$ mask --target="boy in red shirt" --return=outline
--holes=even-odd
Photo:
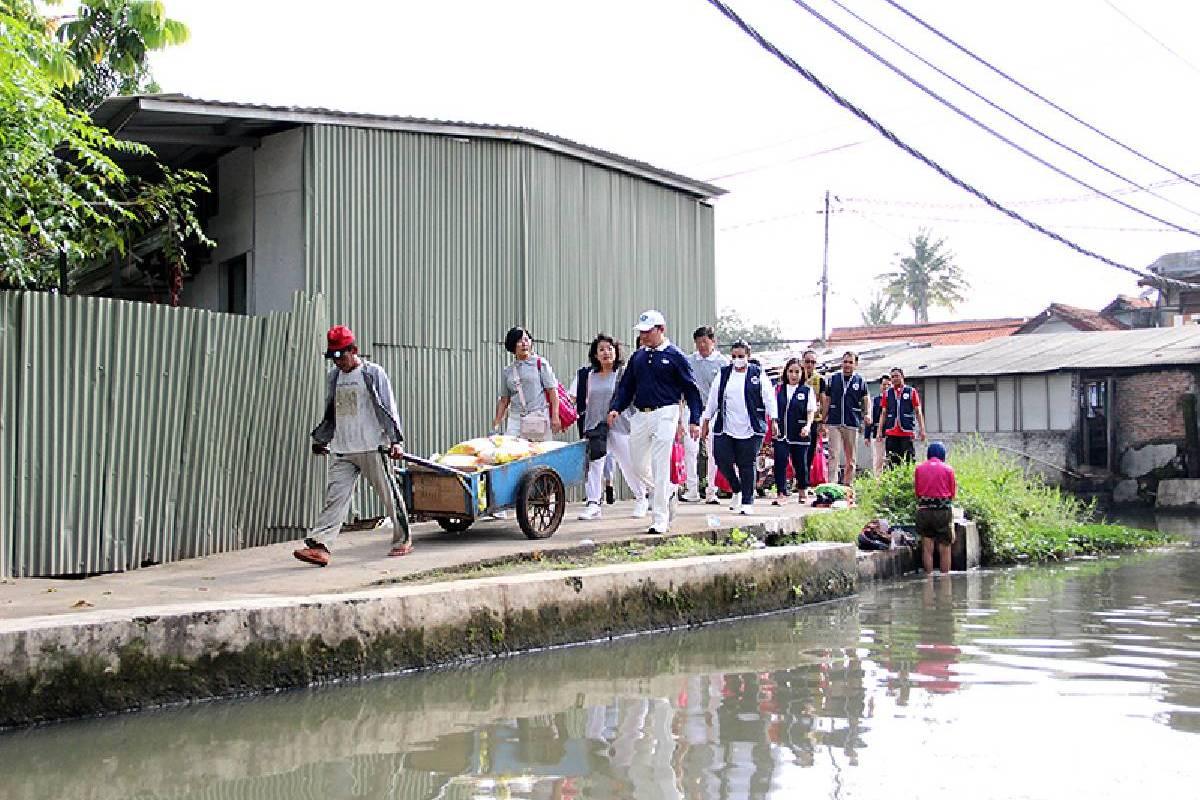
[[[937,544],[940,565],[942,573],[949,573],[951,565],[951,545],[953,541],[953,531],[952,502],[957,492],[956,478],[953,468],[945,463],[946,449],[942,442],[933,442],[927,448],[927,459],[916,467],[914,475],[914,488],[917,501],[916,530],[921,539],[922,561],[926,575],[933,572],[933,544]]]

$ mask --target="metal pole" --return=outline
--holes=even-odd
[[[820,338],[822,343],[826,342],[827,325],[828,266],[829,232],[830,202],[830,192],[826,189],[824,200],[824,242],[821,287],[821,334]]]

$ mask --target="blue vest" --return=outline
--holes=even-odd
[[[840,369],[828,379],[828,393],[830,401],[826,423],[830,425],[858,428],[862,427],[862,399],[868,396],[867,386],[861,375],[855,373],[847,380]]]
[[[913,399],[916,390],[906,384],[901,391],[898,400],[896,389],[890,388],[886,391],[887,403],[884,430],[885,437],[896,425],[898,415],[901,429],[909,433],[914,432],[916,427],[916,417]]]
[[[801,439],[801,431],[806,422],[811,400],[811,388],[803,383],[797,386],[790,403],[786,402],[788,386],[782,383],[776,387],[777,414],[776,419],[780,422],[776,439],[796,444],[808,444],[808,439]]]
[[[744,384],[745,405],[747,409],[753,431],[760,436],[766,433],[766,411],[762,395],[761,382],[763,375],[758,365],[750,364],[747,369]],[[714,430],[714,434],[722,434],[724,426],[726,388],[734,367],[725,365],[720,372],[720,382],[718,392],[718,410]]]

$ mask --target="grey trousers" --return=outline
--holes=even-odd
[[[328,473],[325,504],[309,537],[325,545],[330,551],[345,521],[354,489],[360,473],[366,477],[383,503],[393,525],[392,545],[406,544],[411,539],[406,509],[389,464],[385,466],[386,456],[378,452],[362,452],[332,455]]]

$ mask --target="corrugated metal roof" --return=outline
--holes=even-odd
[[[179,124],[211,125],[213,120],[233,122],[229,127],[218,123],[215,133],[206,135],[213,147],[223,135],[239,144],[255,132],[243,128],[236,133],[228,132],[238,122],[255,121],[280,125],[330,125],[512,141],[566,155],[650,180],[704,199],[717,197],[727,193],[724,189],[635,159],[526,127],[342,111],[323,108],[267,105],[198,99],[179,94],[159,94],[109,98],[92,114],[97,123],[107,127],[120,137],[139,141],[139,127],[154,114],[174,116],[156,127],[178,129]],[[192,147],[206,143],[194,135],[175,133]],[[147,125],[147,133],[155,132],[155,126]]]
[[[1200,364],[1200,324],[1176,328],[1156,328],[1120,331],[1081,332],[1003,337],[974,345],[918,347],[875,358],[864,356],[860,369],[861,374],[871,375],[893,366],[900,366],[909,377],[940,377],[1045,373],[1062,370],[1149,368]]]

